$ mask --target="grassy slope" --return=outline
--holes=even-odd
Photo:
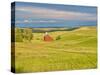
[[[15,54],[16,58],[16,72],[30,72],[45,71],[62,70],[80,69],[96,68],[97,57],[97,41],[96,28],[94,27],[82,27],[82,28],[72,31],[61,31],[51,32],[49,33],[55,40],[58,35],[60,35],[62,39],[50,42],[44,42],[43,39],[43,33],[34,33],[34,37],[31,43],[29,42],[22,42],[20,43],[16,42]]]

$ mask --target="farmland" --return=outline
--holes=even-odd
[[[15,42],[15,67],[16,73],[27,72],[39,72],[50,71],[67,70],[81,69],[85,69],[96,68],[97,66],[97,30],[95,26],[86,27],[85,25],[85,27],[81,27],[76,29],[68,30],[64,29],[56,30],[48,32],[48,33],[54,40],[49,42],[43,41],[43,38],[44,32],[35,32],[33,30],[32,34],[33,36],[31,41],[25,41],[25,40],[22,42]],[[49,28],[45,28],[42,30],[50,30]],[[60,36],[60,39],[57,39],[58,36]],[[40,28],[41,31],[42,31],[41,29],[43,28]],[[13,55],[13,50],[12,53]],[[36,30],[35,28],[34,30]]]

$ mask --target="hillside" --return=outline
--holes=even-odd
[[[33,33],[34,36],[31,42],[26,41],[22,42],[16,42],[15,45],[16,46],[15,49],[16,65],[16,69],[15,67],[17,73],[22,72],[31,72],[46,71],[63,70],[81,69],[97,68],[97,36],[96,27],[81,27],[79,28],[74,30],[68,31],[58,31],[48,32],[48,34],[55,40],[51,42],[47,42],[43,41],[43,37],[44,33]],[[58,35],[60,38],[61,39],[57,39]]]

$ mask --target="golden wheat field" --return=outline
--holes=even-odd
[[[97,67],[97,30],[95,26],[91,27],[81,27],[77,29],[68,31],[58,31],[48,32],[48,33],[53,39],[53,41],[47,42],[43,40],[43,37],[44,33],[39,33],[35,32],[35,34],[33,31],[33,37],[31,41],[15,42],[15,55],[12,56],[15,56],[15,67],[13,66],[11,67],[14,67],[16,71],[16,73],[27,72],[38,72],[49,71],[66,70],[82,69],[86,69],[95,68]],[[56,39],[59,35],[61,37],[58,40]],[[13,51],[12,52],[13,54]]]

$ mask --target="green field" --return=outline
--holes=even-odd
[[[35,34],[33,31],[33,37],[31,41],[15,42],[15,67],[16,73],[27,72],[37,72],[50,71],[67,70],[81,69],[85,69],[96,68],[97,66],[97,30],[95,26],[89,26],[91,27],[86,26],[88,27],[82,27],[72,30],[66,31],[68,30],[60,31],[54,31],[48,32],[49,34],[54,40],[49,42],[43,41],[43,37],[44,33],[35,32]],[[60,37],[60,39],[56,40],[56,39],[59,35]],[[44,27],[43,31],[45,29]],[[13,50],[12,53],[13,55]]]

